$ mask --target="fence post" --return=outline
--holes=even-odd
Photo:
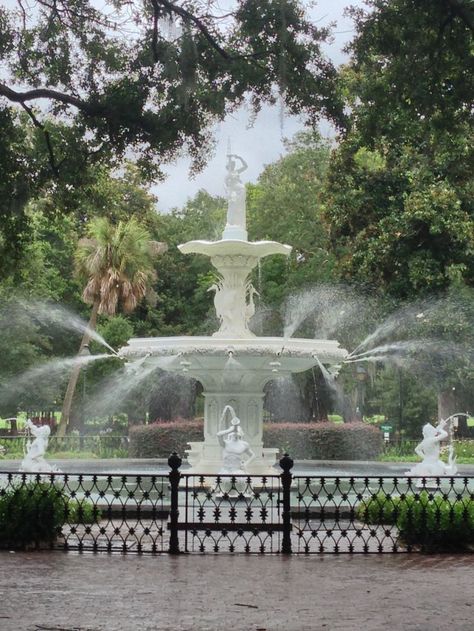
[[[171,491],[170,496],[170,533],[169,548],[168,552],[171,554],[180,554],[178,532],[178,518],[179,514],[178,501],[178,496],[179,484],[181,475],[179,469],[182,463],[182,460],[175,451],[168,459],[168,464],[170,468],[169,477]]]
[[[282,513],[282,520],[283,532],[281,552],[285,554],[292,554],[291,529],[292,529],[291,520],[291,516],[290,493],[292,481],[292,475],[291,470],[294,464],[293,460],[287,453],[280,459],[279,464],[283,471],[280,475],[282,486],[282,504],[283,508]]]

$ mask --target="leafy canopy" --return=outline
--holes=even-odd
[[[310,23],[299,0],[239,0],[232,3],[231,10],[221,9],[218,2],[197,0],[153,0],[137,3],[126,0],[107,0],[99,5],[89,0],[36,0],[27,4],[19,0],[12,8],[0,8],[0,54],[5,72],[0,83],[1,108],[21,105],[35,127],[42,131],[51,169],[56,175],[66,169],[69,162],[105,155],[121,158],[128,149],[134,152],[142,169],[152,175],[158,165],[170,159],[185,146],[199,166],[209,148],[208,126],[249,97],[257,110],[263,103],[274,103],[278,97],[278,87],[289,110],[294,113],[304,112],[314,121],[321,112],[338,119],[342,111],[334,93],[335,69],[321,54],[320,43],[327,38],[327,31]],[[50,119],[69,122],[66,127],[55,128]]]
[[[330,226],[332,241],[340,260],[339,272],[344,276],[375,284],[402,298],[443,289],[450,284],[453,274],[459,274],[470,285],[474,280],[474,219],[472,173],[474,154],[471,100],[474,92],[473,75],[469,68],[472,54],[473,13],[467,2],[438,0],[428,3],[411,0],[375,0],[370,3],[371,12],[355,11],[357,35],[351,47],[353,59],[341,74],[341,90],[351,111],[351,124],[333,156],[328,179],[327,219]]]

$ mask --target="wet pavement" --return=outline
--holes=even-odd
[[[218,555],[173,557],[168,555],[154,556],[61,553],[54,552],[16,553],[0,552],[0,631],[319,631],[378,631],[387,628],[391,631],[435,631],[448,628],[454,631],[471,631],[474,626],[474,590],[472,578],[474,556],[372,555],[336,555],[305,557]]]

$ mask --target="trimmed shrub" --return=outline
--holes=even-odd
[[[380,491],[369,498],[365,499],[357,506],[356,513],[358,518],[365,523],[377,525],[382,524],[395,524],[400,513],[400,505],[405,502],[409,501],[406,496],[393,496]]]
[[[63,522],[82,524],[88,524],[97,523],[101,518],[102,514],[101,510],[90,501],[84,499],[80,500],[67,500],[67,507]]]
[[[440,497],[428,498],[428,493],[416,495],[413,500],[400,505],[400,514],[396,522],[400,538],[406,545],[419,546],[425,552],[459,551],[471,548],[474,543],[474,502],[470,500],[457,500],[451,502]]]
[[[302,459],[335,460],[372,460],[377,459],[383,448],[383,439],[380,430],[373,426],[360,422],[337,424],[330,422],[322,422],[318,423],[270,423],[264,424],[264,442],[266,446],[278,447],[282,453],[288,452],[293,458]]]
[[[0,490],[0,548],[14,548],[19,549],[52,545],[61,532],[62,525],[67,522],[87,524],[96,522],[100,517],[100,511],[88,500],[71,500],[64,492],[53,485],[42,482],[28,482],[14,486],[6,490]]]
[[[159,457],[166,458],[174,451],[181,455],[184,455],[188,441],[203,441],[203,419],[197,419],[189,421],[180,419],[172,422],[157,422],[147,425],[142,425],[131,427],[129,435],[129,456],[139,458],[155,458]]]
[[[474,545],[474,502],[470,499],[458,499],[453,501],[423,491],[406,495],[394,496],[380,492],[361,502],[357,508],[357,517],[368,524],[396,524],[400,541],[407,545],[419,547],[426,552],[457,551],[469,549]]]
[[[278,447],[282,453],[288,452],[294,459],[316,459],[357,460],[376,459],[381,452],[383,445],[381,432],[375,427],[361,423],[336,424],[329,422],[323,423],[264,423],[263,435],[264,445],[270,447]],[[160,422],[131,428],[129,452],[130,457],[167,457],[174,451],[183,456],[188,442],[203,441],[203,421],[200,419],[191,421],[181,420],[170,422]]]
[[[0,547],[26,548],[30,546],[51,545],[59,534],[64,520],[66,505],[64,495],[61,491],[53,486],[43,483],[28,483],[10,489],[0,496]]]

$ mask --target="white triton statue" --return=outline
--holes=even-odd
[[[46,425],[42,426],[35,426],[29,418],[26,423],[26,430],[35,438],[32,442],[28,439],[27,446],[27,452],[20,466],[20,472],[43,473],[56,473],[61,471],[54,465],[50,465],[44,458],[47,449],[49,437],[51,432],[50,427]]]
[[[423,458],[422,462],[417,464],[405,474],[409,476],[426,477],[435,477],[447,475],[455,475],[457,472],[457,467],[455,463],[454,449],[451,443],[449,447],[449,454],[448,465],[440,460],[441,442],[449,437],[448,432],[446,428],[453,417],[441,421],[436,428],[429,423],[425,424],[423,428],[423,440],[416,446],[415,451],[417,455]]]
[[[220,424],[223,425],[228,412],[230,412],[231,418],[231,426],[216,433],[220,444],[223,449],[222,454],[222,466],[218,474],[232,475],[246,474],[246,466],[255,459],[255,454],[250,447],[248,442],[243,440],[243,431],[240,426],[240,420],[236,415],[235,411],[230,405],[226,405],[222,413]]]

